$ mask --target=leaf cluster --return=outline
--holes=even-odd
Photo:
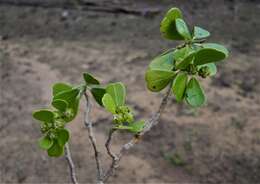
[[[198,26],[194,26],[191,32],[183,17],[182,12],[177,8],[172,8],[167,12],[160,25],[160,30],[163,37],[170,40],[179,40],[184,42],[175,48],[170,49],[151,61],[146,72],[145,77],[148,89],[153,92],[159,92],[171,83],[172,92],[175,96],[177,101],[180,102],[184,99],[191,107],[199,107],[206,103],[206,97],[198,79],[198,77],[204,78],[213,76],[218,72],[215,63],[223,60],[228,57],[228,50],[222,45],[214,43],[205,43],[206,39],[211,35],[208,31]]]

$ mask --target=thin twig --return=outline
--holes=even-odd
[[[136,135],[127,143],[123,145],[118,155],[115,156],[116,160],[114,159],[114,155],[112,158],[113,160],[110,166],[110,167],[105,174],[103,178],[103,180],[105,183],[112,174],[113,174],[115,169],[117,168],[118,164],[125,153],[129,150],[139,141],[140,137],[141,136],[142,136],[147,132],[154,126],[158,124],[160,116],[165,109],[171,90],[171,86],[170,84],[169,88],[163,98],[159,107],[159,108],[155,114],[147,121],[145,123],[143,131],[141,132],[136,136]],[[112,133],[108,135],[110,136],[107,141],[110,144]],[[111,156],[110,153],[109,155]]]
[[[92,123],[90,119],[91,104],[88,97],[87,93],[84,93],[84,94],[86,101],[86,106],[84,118],[84,123],[88,131],[89,137],[89,139],[92,145],[94,152],[95,159],[96,163],[97,173],[97,180],[99,184],[103,183],[102,180],[102,172],[101,165],[99,157],[99,154],[96,143],[96,139],[93,130]]]
[[[72,159],[70,151],[70,150],[68,142],[65,146],[65,157],[68,163],[70,171],[70,175],[72,183],[74,184],[78,184],[76,177],[75,167]]]

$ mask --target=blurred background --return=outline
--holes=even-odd
[[[69,171],[64,157],[58,158],[49,158],[46,152],[39,149],[36,143],[41,134],[39,124],[30,117],[33,109],[47,107],[50,102],[52,84],[61,81],[77,84],[82,82],[82,72],[91,72],[103,82],[122,81],[127,85],[128,104],[133,108],[138,118],[149,118],[152,112],[156,111],[163,93],[155,94],[148,91],[145,86],[144,72],[150,60],[166,49],[174,46],[178,43],[162,39],[159,30],[159,24],[166,11],[172,7],[178,7],[183,11],[186,21],[191,25],[198,25],[210,31],[212,36],[209,41],[224,44],[232,53],[226,61],[218,64],[218,74],[213,78],[204,80],[203,85],[209,101],[205,107],[195,110],[184,104],[178,104],[172,97],[159,125],[153,128],[151,132],[143,137],[141,142],[124,157],[114,177],[110,178],[110,183],[241,183],[249,184],[260,183],[260,60],[260,2],[256,0],[94,0],[75,1],[71,0],[0,0],[0,169],[0,183],[70,183]],[[94,183],[96,174],[93,153],[83,121],[84,103],[81,103],[81,114],[68,126],[71,132],[71,150],[80,183]],[[102,157],[103,163],[107,168],[110,162],[103,147],[111,121],[111,116],[96,105],[92,113],[99,149],[103,152]],[[117,134],[114,138],[114,150],[118,150],[120,146],[130,139],[130,134]]]

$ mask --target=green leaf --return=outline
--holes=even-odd
[[[134,123],[132,123],[129,125],[133,128],[129,130],[130,132],[134,133],[138,133],[142,131],[144,127],[145,123],[144,121],[138,121]]]
[[[227,49],[223,46],[218,44],[212,43],[205,43],[207,44],[202,44],[202,48],[199,50],[197,52],[195,56],[194,63],[196,65],[201,65],[214,62],[220,61],[228,57],[229,53]]]
[[[183,36],[186,40],[190,40],[191,39],[191,35],[189,30],[188,27],[183,19],[177,18],[176,21],[176,28],[178,33]]]
[[[176,25],[176,19],[178,18],[182,18],[182,12],[177,8],[171,8],[166,14],[162,21],[160,25],[160,31],[163,37],[167,39],[174,40],[183,40],[184,38],[177,32]]]
[[[196,26],[195,26],[193,30],[193,38],[196,39],[202,39],[206,38],[210,36],[210,33],[206,30],[200,27]]]
[[[113,114],[115,114],[116,108],[115,102],[114,101],[111,95],[107,93],[103,96],[102,100],[103,106],[104,104],[105,109]]]
[[[54,96],[53,101],[58,100],[62,100],[67,102],[68,104],[68,108],[72,109],[73,113],[73,115],[66,121],[70,121],[75,118],[76,115],[78,111],[79,102],[80,98],[79,93],[80,95],[80,89],[76,88],[77,89],[72,89],[68,91],[61,92]]]
[[[53,88],[53,96],[54,96],[61,92],[67,91],[72,89],[72,86],[69,85],[65,83],[58,83],[54,84],[52,88]]]
[[[147,88],[151,91],[156,92],[160,91],[166,87],[173,78],[174,78],[175,74],[173,71],[161,70],[147,70],[146,72],[145,79],[147,83]]]
[[[69,131],[65,129],[60,129],[58,132],[57,136],[58,138],[57,137],[58,143],[62,148],[68,141],[69,139]]]
[[[117,125],[119,126],[115,126],[114,129],[125,130],[129,130],[130,131],[134,128],[130,126],[121,125]]]
[[[59,145],[57,141],[54,141],[53,145],[48,149],[48,155],[51,157],[58,157],[62,155],[63,155],[64,151],[64,147]]]
[[[52,106],[56,108],[58,110],[62,112],[65,112],[68,106],[68,103],[65,101],[60,99],[56,99],[58,100],[54,100],[52,103]]]
[[[80,91],[80,90],[76,88],[77,89],[73,89],[66,91],[60,92],[56,95],[54,96],[53,101],[59,99],[59,100],[63,100],[67,102],[69,105],[73,102],[74,102],[78,95]]]
[[[52,111],[45,109],[47,110],[43,109],[41,110],[40,110],[33,112],[33,115],[34,119],[38,120],[43,122],[52,123],[54,118],[54,113]]]
[[[107,93],[110,94],[114,101],[116,106],[123,106],[125,103],[126,94],[126,90],[124,84],[120,82],[116,82],[118,83],[112,83],[107,85],[106,90]]]
[[[199,107],[206,103],[206,98],[204,94],[204,92],[199,83],[195,78],[192,78],[189,82],[186,89],[186,99],[187,103],[193,107]]]
[[[86,83],[88,86],[88,84],[99,85],[100,83],[97,79],[90,74],[88,73],[83,73],[83,76]]]
[[[216,75],[217,71],[217,68],[215,64],[213,63],[207,63],[209,64],[199,65],[198,68],[199,69],[205,66],[207,66],[209,68],[210,74],[209,76],[213,76]]]
[[[48,137],[49,136],[45,136],[43,137],[38,140],[38,143],[39,147],[45,150],[48,150],[53,144],[53,140]]]
[[[150,64],[149,65],[149,69],[158,69],[167,70],[171,71],[172,70],[174,65],[173,64],[174,59],[173,58],[173,52],[170,52],[164,55],[159,56],[152,60]]]
[[[191,62],[193,61],[195,53],[195,51],[191,48],[187,46],[186,47],[179,49],[175,50],[174,55],[176,69],[186,69]]]
[[[91,90],[90,90],[95,100],[99,105],[103,106],[102,99],[104,95],[106,92],[105,88],[104,88],[100,86],[94,86],[96,87],[91,87]]]
[[[177,102],[183,101],[182,100],[184,96],[187,83],[188,79],[188,77],[187,73],[179,72],[181,73],[178,73],[173,82],[172,89],[173,92],[176,98]]]

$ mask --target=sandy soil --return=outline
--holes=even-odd
[[[149,92],[145,87],[144,74],[145,69],[150,60],[165,49],[176,44],[162,39],[159,32],[159,23],[164,13],[169,7],[177,6],[182,9],[189,22],[203,26],[212,32],[211,41],[217,41],[226,45],[231,50],[231,57],[224,63],[220,63],[218,67],[219,71],[216,77],[203,81],[208,99],[208,106],[195,110],[185,105],[177,104],[175,100],[171,99],[159,125],[143,138],[142,142],[127,154],[122,161],[115,176],[110,179],[111,183],[253,183],[260,183],[260,81],[260,41],[259,37],[260,27],[260,3],[256,1],[198,0],[190,1],[186,0],[168,1],[149,0],[134,2],[125,0],[116,2],[129,7],[155,7],[162,10],[160,14],[150,17],[87,11],[69,10],[67,18],[62,17],[64,9],[50,9],[9,6],[0,6],[0,89],[0,183],[69,183],[68,168],[64,158],[50,158],[38,148],[36,142],[40,135],[39,126],[30,116],[33,109],[48,106],[50,101],[52,83],[62,81],[78,84],[82,82],[81,73],[87,71],[96,74],[102,82],[121,81],[127,85],[128,101],[135,111],[138,118],[148,118],[157,108],[162,95]],[[72,135],[71,144],[72,153],[80,183],[93,183],[95,179],[95,170],[93,153],[82,120],[83,104],[81,104],[81,113],[69,126]],[[104,164],[108,166],[109,162],[103,146],[112,118],[97,105],[93,111],[92,117],[95,122],[96,133]],[[114,149],[116,150],[129,139],[129,135],[117,134],[114,139]]]

